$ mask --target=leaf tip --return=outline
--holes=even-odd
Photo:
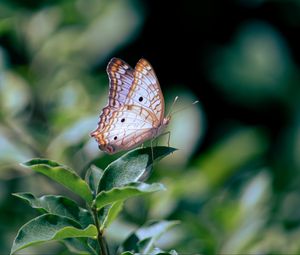
[[[20,165],[27,168],[32,166],[36,164],[40,161],[42,160],[38,158],[33,158],[24,162],[18,164]]]
[[[16,197],[20,197],[19,194],[20,193],[11,193],[11,195]]]
[[[29,162],[27,160],[26,162],[20,163],[18,164],[23,167],[28,167],[27,163]]]

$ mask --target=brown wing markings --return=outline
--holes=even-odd
[[[133,70],[134,81],[132,86],[130,89],[128,96],[131,97],[136,88],[136,86],[142,83],[142,79],[144,79],[148,81],[147,86],[148,84],[148,88],[152,88],[150,86],[154,84],[158,83],[158,82],[152,67],[151,66],[145,59],[140,59],[136,65],[134,71]],[[150,75],[153,79],[154,81],[149,80],[147,76],[148,75]],[[145,90],[147,94],[148,93],[149,94],[147,90]]]
[[[158,111],[153,110],[158,108],[151,109],[154,113],[155,114],[157,119],[161,122],[164,117],[164,100],[160,86],[157,78],[153,68],[150,63],[146,60],[144,59],[140,59],[136,65],[133,73],[134,77],[134,83],[133,81],[134,86],[128,93],[132,96],[137,85],[137,79],[141,79],[142,78],[146,80],[148,84],[148,88],[154,96],[154,98],[158,98],[160,102],[161,106]],[[153,104],[153,98],[150,97],[150,104]]]
[[[103,113],[107,113],[109,114],[104,114],[102,118],[100,118],[100,131],[104,133],[107,132],[115,126],[114,123],[115,120],[118,121],[118,115],[124,111],[135,111],[140,114],[136,114],[135,120],[132,122],[139,121],[137,118],[139,116],[144,116],[144,120],[148,120],[149,117],[153,127],[157,127],[160,123],[156,121],[156,117],[152,112],[145,108],[139,106],[129,105],[125,105],[120,108],[120,109],[112,111],[112,113],[110,107],[107,107],[103,109]],[[107,123],[106,119],[107,120],[109,121]],[[130,117],[129,117],[129,118],[133,119]]]
[[[124,61],[120,59],[116,58],[112,58],[108,64],[107,69],[106,69],[109,79],[109,85],[110,83],[109,90],[109,100],[108,105],[109,105],[113,107],[118,107],[123,104],[125,102],[121,102],[117,96],[119,93],[119,88],[123,89],[125,98],[126,98],[127,94],[126,91],[129,91],[131,84],[133,80],[133,69]]]
[[[131,133],[122,138],[122,141],[121,145],[126,146],[129,148],[130,148],[133,146],[135,146],[145,140],[145,137],[150,137],[153,131],[151,130],[153,129],[140,129],[133,133]]]
[[[109,96],[108,105],[103,108],[98,124],[98,128],[92,134],[101,145],[106,144],[111,142],[111,135],[118,131],[123,133],[121,145],[127,145],[126,147],[128,150],[130,146],[134,146],[138,143],[153,136],[156,131],[155,130],[161,123],[164,112],[164,99],[157,79],[153,69],[147,60],[141,59],[136,66],[136,71],[130,68],[130,66],[120,59],[112,59],[108,65],[107,70],[110,81]],[[120,127],[117,125],[122,112],[123,111],[136,111],[135,120],[131,122],[139,121],[140,124],[138,129],[130,128],[119,130],[115,130]],[[147,103],[147,108],[140,105],[137,99],[139,95],[144,96]],[[128,105],[125,103],[128,99],[134,105]],[[127,135],[125,132],[129,130],[135,130]],[[129,114],[131,119],[134,114]],[[138,118],[138,116],[143,116],[143,118]],[[135,94],[132,98],[133,92]]]
[[[159,82],[158,81],[153,68],[149,62],[144,59],[142,59],[137,63],[137,67],[134,69],[136,69],[141,73],[143,74],[143,79],[146,79],[148,81],[148,85],[150,86],[155,84]],[[137,78],[141,79],[142,77],[140,74]],[[152,79],[150,80],[148,76],[148,75],[151,76]],[[142,69],[140,66],[140,65],[144,67]]]
[[[153,113],[147,109],[139,106],[129,105],[124,105],[124,106],[117,110],[113,112],[109,122],[106,127],[110,127],[115,123],[121,119],[120,116],[124,116],[120,113],[127,111],[136,112],[134,120],[133,117],[129,116],[125,117],[132,120],[131,122],[133,123],[137,121],[141,121],[141,119],[137,119],[142,116],[143,116],[143,124],[147,122],[153,126],[153,127],[157,127],[159,124],[154,113]],[[104,130],[107,131],[107,128]]]

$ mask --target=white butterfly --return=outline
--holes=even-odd
[[[90,134],[95,138],[99,145],[100,149],[110,154],[123,150],[129,150],[148,140],[159,136],[167,126],[170,120],[170,116],[163,117],[165,108],[163,95],[159,83],[152,67],[148,61],[144,59],[139,60],[134,69],[122,60],[117,58],[112,58],[107,67],[107,71],[109,78],[109,97],[107,106],[103,107],[97,129]]]

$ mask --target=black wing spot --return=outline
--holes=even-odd
[[[116,137],[115,135],[114,140],[117,140],[117,136]]]
[[[139,100],[141,103],[143,101],[143,97],[140,97]]]
[[[125,120],[125,118],[123,118],[122,117],[121,122],[124,122]]]

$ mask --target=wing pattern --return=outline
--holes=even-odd
[[[107,71],[110,81],[108,105],[102,109],[97,129],[90,134],[98,141],[100,149],[113,153],[122,150],[132,148],[143,142],[156,136],[160,125],[164,117],[164,99],[157,79],[153,69],[147,60],[143,59],[139,60],[134,70],[126,63],[122,60],[114,57],[109,63],[107,67]]]
[[[133,74],[133,70],[127,63],[122,60],[117,58],[112,58],[107,67],[107,73],[109,77],[109,96],[108,105],[115,108],[119,108],[122,105],[124,105],[130,89],[132,85],[134,78]]]
[[[156,76],[152,67],[148,61],[144,59],[140,59],[136,65],[133,75],[134,75],[134,80],[129,92],[126,100],[126,104],[130,105],[131,104],[138,105],[146,108],[153,112],[156,116],[158,121],[161,121],[164,116],[164,99],[160,87],[158,80]]]

